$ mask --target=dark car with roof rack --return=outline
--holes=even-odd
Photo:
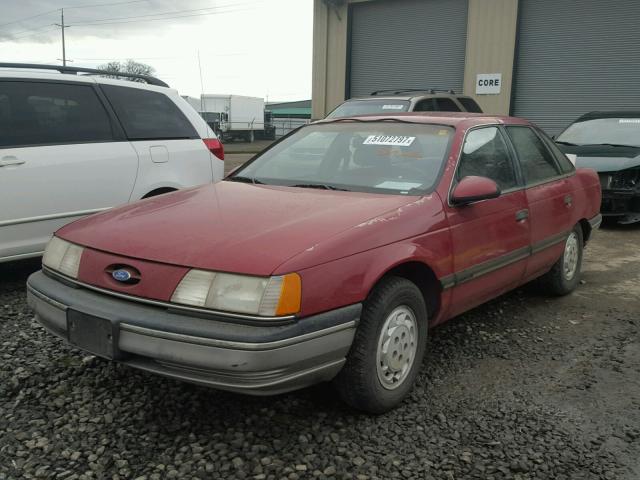
[[[381,115],[408,112],[460,112],[483,113],[482,109],[472,97],[460,94],[450,89],[445,90],[429,88],[425,89],[390,89],[373,91],[369,96],[352,98],[344,102],[328,114],[326,118],[337,118],[361,115],[377,114]]]

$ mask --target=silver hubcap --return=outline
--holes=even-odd
[[[407,377],[414,362],[417,349],[417,327],[416,316],[408,306],[403,305],[394,309],[386,319],[384,323],[379,337],[376,357],[378,378],[385,389],[392,390],[400,386]]]
[[[579,249],[578,238],[575,232],[571,232],[565,243],[564,259],[563,264],[563,272],[566,280],[572,280],[576,273],[578,267],[579,257]]]

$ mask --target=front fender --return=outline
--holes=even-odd
[[[299,271],[302,281],[302,316],[309,315],[364,301],[373,287],[390,270],[404,263],[419,262],[430,268],[439,280],[452,273],[453,264],[451,242],[448,230],[444,228],[429,233],[366,251]]]

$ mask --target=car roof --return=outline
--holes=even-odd
[[[609,118],[640,118],[640,110],[622,110],[618,111],[593,111],[585,114],[578,118],[576,122],[584,121],[592,119]]]
[[[529,125],[531,123],[524,119],[516,117],[496,115],[490,115],[482,113],[458,112],[404,112],[391,115],[372,114],[355,116],[343,117],[335,119],[330,118],[313,122],[313,124],[348,122],[349,120],[358,121],[373,121],[395,120],[419,124],[426,124],[447,125],[456,128],[467,129],[477,125],[498,124]]]
[[[8,68],[0,67],[0,78],[22,79],[26,80],[35,79],[54,80],[59,81],[95,84],[96,83],[117,85],[156,91],[162,92],[173,91],[172,88],[149,84],[130,80],[110,78],[96,75],[80,75],[68,73],[62,73],[49,70],[32,70],[24,68]]]

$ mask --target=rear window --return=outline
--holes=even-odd
[[[475,100],[469,97],[458,97],[458,100],[468,112],[475,113],[483,113],[482,109],[480,107]]]
[[[458,112],[461,110],[456,103],[452,99],[448,98],[434,98],[435,106],[435,111],[454,112]]]
[[[354,116],[372,114],[392,114],[400,112],[407,112],[411,102],[404,100],[398,100],[388,99],[386,100],[351,100],[344,103],[339,106],[328,115],[327,118],[349,117]]]
[[[347,122],[311,125],[302,128],[262,154],[235,174],[229,180],[253,182],[272,185],[297,186],[392,194],[417,195],[429,191],[436,185],[446,158],[454,131],[451,127],[441,125],[396,123],[372,121]]]
[[[114,138],[110,118],[92,86],[77,84],[72,85],[59,83],[0,81],[0,147],[11,147],[110,141]]]
[[[136,88],[108,85],[103,84],[101,87],[115,111],[129,140],[164,139],[180,139],[199,138],[195,129],[176,105],[165,94]]]

